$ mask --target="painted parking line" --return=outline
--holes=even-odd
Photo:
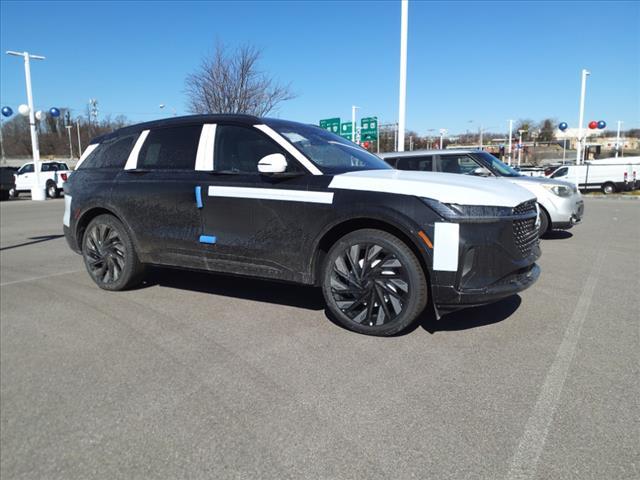
[[[605,255],[604,251],[600,250],[587,279],[567,327],[554,361],[549,369],[534,408],[527,422],[525,429],[511,463],[507,476],[507,480],[526,480],[535,478],[539,459],[545,444],[548,433],[576,348],[591,302],[603,263]]]
[[[33,277],[25,279],[13,281],[2,283],[0,283],[0,287],[3,287],[11,285],[25,283],[43,279],[70,274],[72,273],[76,273],[84,271],[84,269],[77,269],[79,270],[74,270],[56,273],[48,275]]]

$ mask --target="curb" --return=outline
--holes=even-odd
[[[610,195],[583,195],[583,199],[589,199],[610,200],[627,200],[636,201],[640,200],[640,195],[615,195],[608,194]]]

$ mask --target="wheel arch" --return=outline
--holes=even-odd
[[[552,230],[553,228],[553,221],[550,214],[549,213],[542,203],[538,202],[538,205],[541,211],[546,217],[548,222],[547,231]]]
[[[82,243],[85,231],[90,222],[99,215],[106,214],[111,215],[121,222],[129,235],[135,247],[139,251],[137,240],[135,236],[127,224],[123,219],[114,209],[102,206],[96,206],[88,209],[79,216],[76,222],[75,233],[77,245],[79,250],[82,251]]]
[[[388,219],[371,216],[361,216],[342,220],[330,226],[321,234],[314,247],[313,261],[311,267],[311,272],[314,283],[319,286],[321,280],[322,266],[329,250],[343,236],[354,231],[367,228],[380,230],[392,234],[405,243],[416,256],[422,268],[428,283],[428,290],[431,291],[431,252],[425,248],[424,244],[418,242],[417,231],[414,239],[409,233],[414,229],[399,224]]]

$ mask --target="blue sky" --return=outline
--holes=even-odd
[[[219,39],[232,47],[247,41],[263,49],[262,69],[284,82],[290,82],[299,97],[282,105],[277,115],[288,119],[317,123],[322,117],[350,118],[352,103],[362,107],[361,116],[377,115],[383,123],[397,120],[400,5],[397,1],[355,2],[12,2],[1,1],[1,76],[0,101],[15,108],[26,100],[22,59],[5,55],[4,50],[25,50],[48,57],[45,61],[33,63],[32,72],[36,107],[67,106],[83,114],[88,98],[98,98],[101,116],[123,114],[137,122],[167,115],[157,107],[161,102],[186,115],[185,76],[194,70]],[[617,120],[623,120],[625,128],[640,127],[640,2],[420,2],[412,0],[409,7],[407,127],[425,135],[431,129],[448,128],[451,133],[477,129],[479,124],[493,131],[505,131],[508,119],[552,117],[577,126],[581,68],[592,71],[587,87],[586,120],[605,119],[612,128]]]

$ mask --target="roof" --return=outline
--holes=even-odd
[[[426,155],[449,154],[479,153],[482,150],[476,149],[470,149],[447,149],[425,150],[418,150],[399,152],[388,152],[376,154],[382,158],[387,158],[394,157],[392,158],[406,157],[421,156]]]
[[[145,130],[172,126],[195,125],[209,123],[225,122],[252,125],[264,123],[263,119],[257,116],[240,114],[205,114],[203,115],[195,115],[166,118],[127,126],[110,133],[92,139],[91,143],[98,143],[111,138],[123,135],[135,133]]]

